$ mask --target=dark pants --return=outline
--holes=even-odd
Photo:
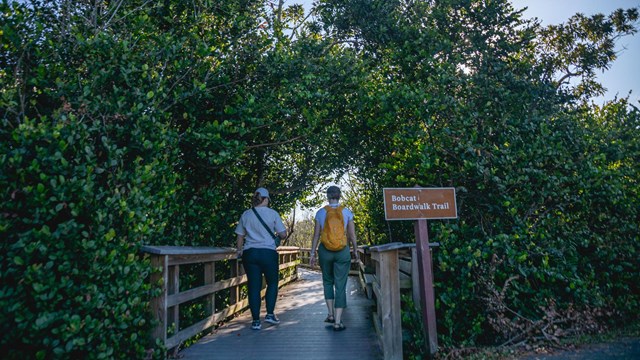
[[[253,320],[259,320],[260,316],[262,281],[262,275],[264,274],[267,286],[265,298],[267,314],[273,314],[276,302],[278,292],[279,272],[279,267],[278,254],[275,250],[267,249],[258,249],[252,248],[247,250],[243,251],[242,260],[245,271],[248,278],[248,295],[249,305]]]

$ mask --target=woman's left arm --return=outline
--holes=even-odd
[[[283,223],[282,219],[278,213],[276,211],[277,217],[277,218],[275,222],[275,228],[277,236],[281,239],[285,239],[287,236],[287,230]],[[285,229],[284,230],[280,232],[276,230],[279,228]]]
[[[351,242],[353,247],[354,253],[357,257],[357,242],[355,230],[355,225],[353,220],[352,219],[348,221],[347,228],[347,234],[348,238]]]

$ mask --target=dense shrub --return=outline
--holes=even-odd
[[[54,357],[103,358],[141,358],[152,348],[147,339],[152,326],[147,301],[151,295],[148,277],[150,271],[149,262],[139,254],[140,244],[158,232],[154,222],[160,221],[166,200],[157,181],[158,162],[144,163],[141,158],[124,160],[130,153],[126,148],[112,145],[102,122],[83,119],[70,112],[55,114],[51,117],[25,121],[10,131],[3,132],[0,161],[3,205],[1,222],[3,235],[2,248],[0,303],[3,308],[2,325],[2,351],[10,357],[50,358]]]
[[[613,322],[638,321],[638,285],[640,277],[637,267],[638,245],[638,165],[638,110],[622,98],[600,107],[588,103],[589,95],[598,95],[593,74],[615,59],[614,43],[618,37],[635,33],[638,9],[620,10],[608,16],[573,16],[566,25],[543,29],[524,20],[508,1],[434,4],[422,1],[408,8],[386,4],[394,10],[360,2],[352,7],[336,0],[336,20],[324,19],[361,38],[362,52],[376,59],[369,88],[360,98],[361,113],[348,126],[355,143],[357,171],[366,211],[365,219],[372,242],[405,241],[414,238],[412,225],[384,221],[381,192],[383,187],[456,187],[459,219],[430,221],[430,238],[441,245],[434,253],[437,315],[440,339],[447,346],[499,345],[561,335],[540,332],[554,320],[567,331],[596,331]],[[375,30],[365,24],[357,11],[376,17],[394,18],[398,31]],[[578,84],[570,87],[565,80],[575,76]],[[575,69],[579,76],[566,69]]]
[[[333,164],[318,165],[316,160],[324,157],[325,142],[315,139],[328,133],[330,113],[336,116],[342,106],[334,98],[353,87],[356,77],[343,90],[333,77],[345,66],[354,66],[354,58],[334,51],[325,57],[321,39],[311,36],[301,43],[293,43],[287,34],[264,29],[265,18],[284,22],[300,18],[301,7],[274,14],[257,1],[196,2],[166,1],[89,2],[60,0],[1,3],[0,54],[0,247],[0,301],[3,336],[1,350],[15,358],[140,358],[160,354],[161,346],[149,342],[150,317],[148,302],[155,290],[147,283],[151,264],[138,252],[143,244],[235,246],[233,228],[242,211],[249,205],[251,191],[260,185],[272,189],[274,207],[283,213],[309,192],[309,185],[333,172]],[[197,307],[182,313],[198,315]]]
[[[15,22],[4,30],[3,75],[3,111],[0,129],[0,186],[2,207],[0,226],[2,252],[0,266],[0,305],[2,309],[2,352],[10,358],[142,358],[158,354],[161,347],[148,339],[152,325],[148,302],[154,291],[149,284],[150,264],[139,251],[142,244],[163,240],[166,236],[166,226],[175,210],[175,195],[179,188],[174,168],[176,157],[175,132],[168,125],[166,115],[152,107],[152,84],[146,83],[148,73],[128,62],[128,44],[100,34],[90,37],[75,27],[77,36],[54,42],[59,34],[49,32],[43,24],[52,14],[47,7],[33,13],[17,4],[7,7],[5,2],[2,8],[5,18]]]

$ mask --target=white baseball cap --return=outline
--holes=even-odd
[[[268,190],[265,188],[261,187],[257,189],[256,190],[255,192],[260,194],[263,197],[270,198]]]

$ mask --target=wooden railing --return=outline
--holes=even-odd
[[[248,281],[240,261],[236,259],[236,250],[232,248],[156,246],[143,246],[142,251],[149,254],[152,266],[159,271],[153,273],[151,278],[152,284],[161,284],[161,293],[151,300],[151,306],[157,325],[152,335],[156,339],[160,339],[168,349],[175,348],[186,340],[215,325],[234,314],[248,307],[248,298],[241,296],[241,286]],[[278,247],[281,278],[280,276],[279,287],[298,278],[295,268],[299,262],[298,257],[299,252],[297,247]],[[188,302],[204,300],[206,317],[185,328],[180,329],[180,305]],[[180,288],[180,267],[188,265],[202,266],[204,283],[189,289]],[[216,295],[224,293],[226,298],[224,307],[216,306]],[[227,274],[223,278],[215,278],[222,272]],[[217,264],[219,268],[225,271],[216,271]]]
[[[415,243],[392,243],[383,245],[368,247],[362,247],[358,249],[359,276],[361,285],[365,290],[369,298],[375,299],[376,307],[373,318],[374,325],[385,360],[396,359],[403,359],[402,340],[401,307],[401,289],[411,289],[413,302],[417,307],[421,303],[417,253]],[[429,247],[437,247],[439,243],[431,243]]]
[[[248,282],[240,261],[236,259],[236,250],[232,248],[151,246],[144,246],[142,250],[149,254],[152,266],[159,271],[153,273],[151,280],[154,284],[161,283],[161,293],[151,300],[151,308],[157,321],[157,325],[152,335],[156,339],[160,339],[168,349],[175,348],[188,339],[200,333],[248,307],[248,300],[240,292],[241,286]],[[418,268],[415,243],[391,243],[383,245],[359,248],[353,262],[355,266],[351,274],[359,276],[360,282],[368,297],[375,300],[376,308],[372,319],[385,360],[403,358],[401,314],[401,289],[411,289],[414,304],[420,305],[420,298]],[[281,279],[279,285],[283,285],[297,279],[296,266],[309,267],[309,248],[279,247]],[[205,299],[207,316],[186,328],[180,328],[180,305],[198,299]],[[189,289],[182,289],[180,285],[180,266],[197,265],[204,267],[204,283]],[[224,294],[224,307],[218,308],[216,300],[218,294]],[[220,269],[225,269],[226,276],[216,279],[216,274],[220,275]],[[439,243],[431,243],[429,247],[437,247]]]

